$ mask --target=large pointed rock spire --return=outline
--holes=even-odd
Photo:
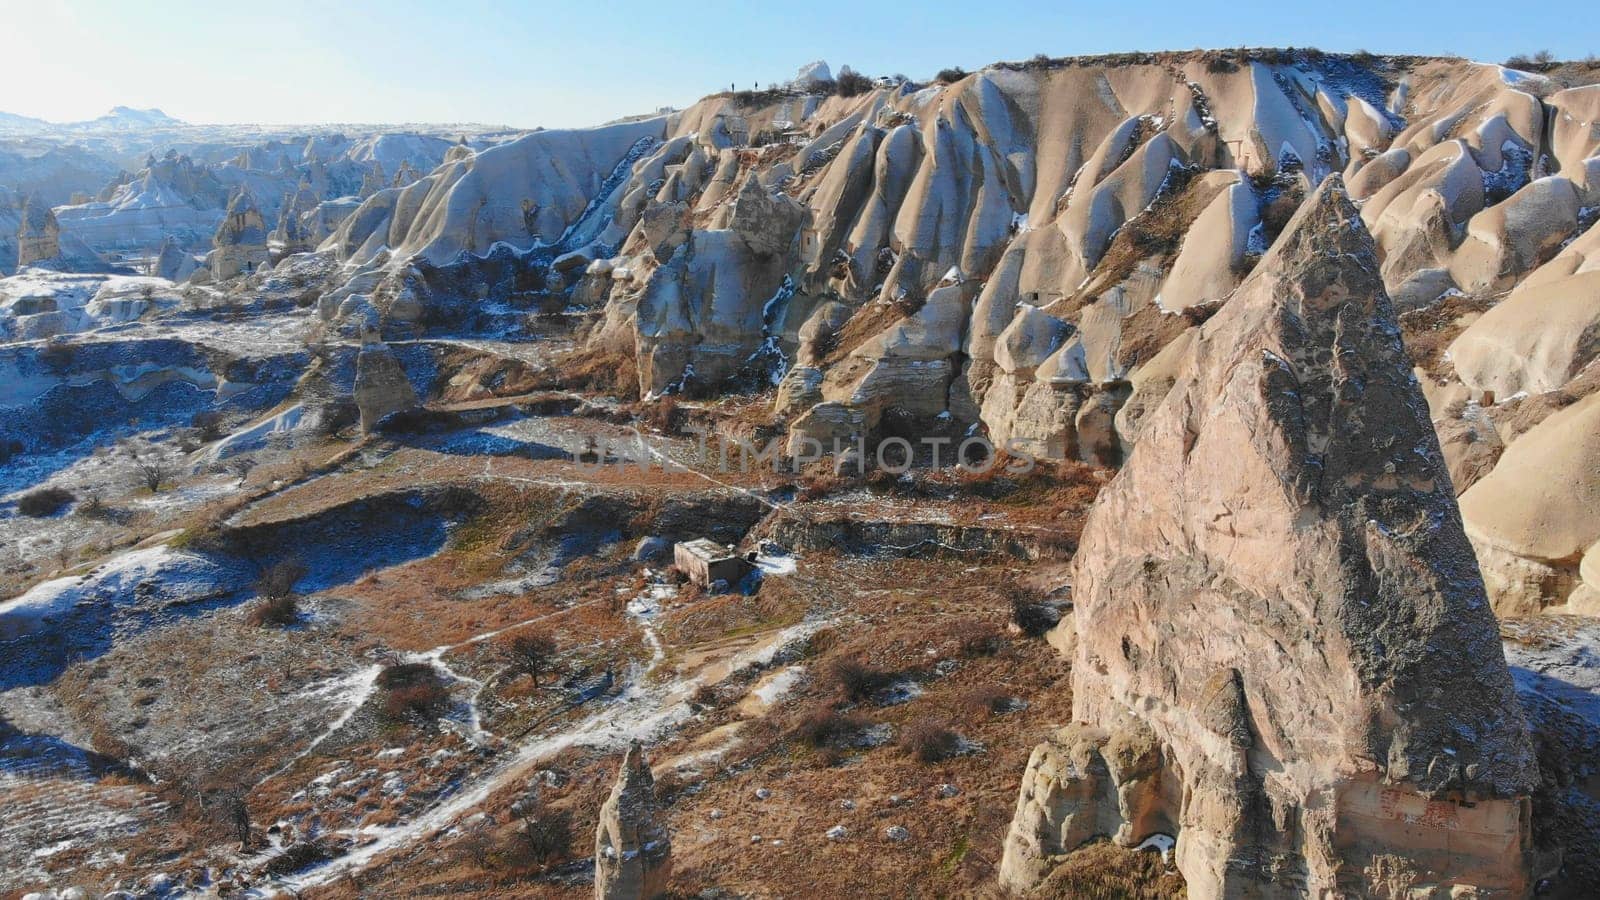
[[[1072,649],[1074,725],[1034,752],[1006,848],[1001,880],[1023,889],[1047,874],[1053,857],[1098,834],[1131,845],[1159,832],[1177,836],[1176,859],[1192,897],[1421,896],[1462,886],[1517,895],[1528,890],[1531,745],[1421,391],[1411,373],[1373,244],[1336,176],[1308,200],[1257,270],[1193,340],[1174,388],[1150,418],[1128,463],[1102,494],[1089,518],[1074,565],[1074,610],[1057,642]]]

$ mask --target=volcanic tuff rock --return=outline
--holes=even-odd
[[[23,201],[17,229],[14,236],[17,269],[33,266],[69,273],[89,273],[123,271],[110,266],[106,261],[71,234],[63,234],[53,210],[36,196],[31,195]]]
[[[1410,896],[1433,890],[1528,891],[1531,749],[1490,611],[1425,406],[1402,345],[1373,244],[1339,178],[1332,177],[1310,198],[1251,277],[1192,341],[1173,389],[1145,423],[1131,457],[1091,510],[1074,566],[1074,613],[1060,628],[1071,631],[1074,727],[1034,751],[1001,867],[1005,884],[1026,889],[1049,870],[1052,857],[1099,833],[1127,846],[1157,832],[1177,835],[1176,859],[1193,897]]]
[[[1440,312],[1448,353],[1418,354],[1459,491],[1486,475],[1514,439],[1499,426],[1511,397],[1568,389],[1600,353],[1592,284],[1600,232],[1590,227],[1600,206],[1600,85],[1562,89],[1559,80],[1461,60],[1255,52],[1227,59],[1187,53],[994,65],[947,85],[882,84],[852,98],[794,87],[769,94],[716,94],[683,111],[583,130],[541,132],[477,152],[456,146],[442,166],[407,187],[383,188],[359,204],[321,248],[346,262],[323,293],[319,313],[346,333],[367,320],[409,337],[439,321],[459,325],[489,311],[568,303],[604,312],[585,349],[637,370],[641,394],[751,387],[769,378],[779,383],[772,414],[797,444],[877,431],[884,413],[934,419],[956,434],[973,427],[1039,456],[1115,462],[1133,446],[1198,324],[1225,302],[1272,244],[1291,212],[1327,173],[1342,173],[1378,248],[1383,283],[1400,311]],[[1515,293],[1476,322],[1447,308],[1463,293],[1484,309],[1515,284]]]
[[[416,407],[419,400],[401,364],[388,347],[371,335],[365,335],[357,360],[353,397],[359,411],[362,432],[370,432],[387,416]]]
[[[24,202],[17,240],[18,268],[60,256],[60,227],[50,207],[35,196],[29,195]]]
[[[1600,393],[1594,393],[1567,408],[1556,411],[1508,446],[1493,470],[1461,495],[1461,509],[1498,613],[1503,616],[1528,615],[1553,605],[1560,611],[1600,614],[1600,517]]]
[[[217,231],[214,241],[215,250],[208,257],[207,263],[214,280],[224,281],[253,271],[268,260],[268,229],[263,216],[249,188],[243,188],[229,202],[227,214]]]
[[[657,806],[653,776],[638,741],[630,745],[613,788],[600,812],[595,844],[595,895],[598,900],[646,900],[665,894],[672,867],[670,838],[662,811]]]
[[[155,275],[175,283],[184,281],[196,271],[197,266],[193,255],[184,250],[175,238],[169,237],[162,242],[155,266]]]
[[[715,384],[733,376],[764,342],[770,311],[783,300],[789,246],[795,242],[806,211],[789,197],[770,194],[752,175],[739,190],[727,228],[692,232],[653,273],[636,307],[637,352],[641,390],[658,393],[691,377]],[[766,304],[740,302],[749,297],[768,297]]]
[[[321,202],[308,183],[302,182],[293,193],[285,196],[273,237],[283,243],[285,253],[294,253],[312,250],[325,234],[320,234],[316,226],[315,212]]]

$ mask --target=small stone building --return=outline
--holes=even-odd
[[[674,548],[674,563],[692,581],[706,588],[720,579],[730,586],[737,585],[752,568],[752,564],[734,551],[732,547],[704,538],[677,543]]]

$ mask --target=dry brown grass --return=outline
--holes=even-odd
[[[1183,879],[1176,869],[1164,863],[1160,854],[1150,851],[1133,851],[1102,841],[1084,847],[1070,854],[1048,877],[1039,890],[1040,895],[1079,898],[1083,900],[1180,900],[1186,896]]]
[[[856,310],[835,335],[828,338],[823,345],[814,349],[827,351],[820,356],[822,365],[827,366],[841,362],[860,346],[895,323],[917,312],[925,302],[926,298],[909,296],[895,301],[871,300]]]
[[[1431,374],[1438,374],[1445,351],[1468,325],[1462,319],[1485,311],[1495,304],[1495,297],[1488,295],[1471,296],[1462,294],[1453,294],[1440,300],[1432,306],[1400,315],[1400,325],[1404,343],[1414,365]]]
[[[1174,183],[1143,212],[1127,222],[1119,229],[1083,287],[1060,303],[1052,305],[1051,312],[1076,310],[1127,279],[1141,262],[1155,257],[1163,264],[1177,253],[1193,222],[1219,192],[1220,188],[1208,188],[1203,180],[1193,177],[1198,173],[1185,170],[1181,176],[1174,170]]]
[[[625,401],[640,398],[637,362],[631,355],[619,352],[581,348],[572,351],[557,360],[537,378],[531,378],[529,384],[533,389],[552,388],[586,391],[611,396]]]
[[[1191,305],[1179,315],[1167,315],[1154,303],[1146,304],[1123,320],[1123,334],[1116,356],[1119,365],[1129,371],[1152,358],[1187,329],[1204,323],[1222,307],[1220,302]]]

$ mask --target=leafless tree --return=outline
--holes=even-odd
[[[538,632],[515,637],[504,646],[503,653],[509,670],[515,674],[526,674],[530,676],[534,687],[538,688],[540,675],[549,669],[559,649],[556,640],[547,633]]]

